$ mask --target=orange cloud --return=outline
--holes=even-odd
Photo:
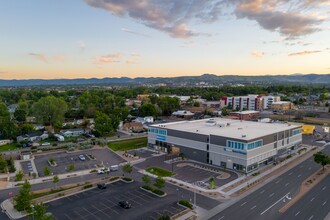
[[[54,61],[57,62],[64,62],[65,60],[65,56],[61,55],[48,56],[44,54],[36,53],[29,53],[29,55],[33,57],[42,62],[47,63]]]
[[[299,52],[288,54],[288,56],[300,56],[312,54],[316,53],[320,53],[322,51],[302,51],[300,52]]]
[[[122,54],[120,53],[114,53],[116,54],[111,54],[105,55],[98,57],[95,58],[95,63],[97,64],[101,64],[116,63],[121,62],[122,56]]]
[[[252,51],[250,54],[251,56],[259,58],[264,56],[264,52],[258,51]]]
[[[131,53],[131,56],[136,57],[140,57],[142,55],[138,53]]]

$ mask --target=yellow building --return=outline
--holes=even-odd
[[[273,102],[271,105],[272,112],[273,111],[277,111],[282,112],[280,111],[285,111],[293,109],[293,104],[291,102],[283,101],[279,101],[277,102]]]
[[[304,135],[309,134],[313,134],[314,130],[315,130],[315,126],[314,125],[310,125],[304,124],[302,127],[302,134],[306,134]]]

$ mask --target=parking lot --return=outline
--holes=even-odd
[[[202,187],[206,187],[209,183],[210,178],[213,177],[215,181],[215,186],[220,186],[232,181],[238,177],[237,173],[231,171],[227,171],[224,173],[223,169],[213,167],[213,166],[204,165],[200,165],[199,163],[190,162],[188,163],[175,163],[175,167],[173,171],[177,174],[173,177],[180,180],[181,180],[185,182],[192,183],[196,184]],[[203,181],[206,184],[202,184]]]
[[[32,166],[31,161],[23,161],[25,162],[21,162],[21,164],[22,170],[24,174],[28,174],[33,172],[33,170]]]
[[[107,167],[125,162],[125,160],[120,157],[116,154],[107,149],[92,149],[88,150],[70,153],[64,152],[60,152],[43,155],[36,156],[34,161],[38,171],[40,177],[44,175],[44,167],[49,166],[53,174],[59,174],[69,172],[69,168],[70,164],[74,164],[74,171],[81,170],[97,168],[97,164],[102,164]],[[57,165],[54,167],[50,167],[47,161],[51,158],[54,159]],[[79,155],[84,155],[85,159],[84,161],[79,159]],[[88,157],[89,154],[93,155],[95,159]]]
[[[146,148],[138,148],[140,149],[136,149],[128,151],[129,154],[134,155],[134,153],[141,158],[148,158],[153,156],[151,155],[156,153]]]
[[[95,220],[102,219],[158,219],[158,217],[165,214],[171,216],[184,210],[184,208],[176,204],[176,200],[173,196],[171,197],[160,198],[144,191],[139,188],[137,183],[127,184],[119,181],[108,185],[107,189],[94,189],[58,200],[52,202],[48,204],[49,206],[48,210],[54,214],[55,219],[62,220],[91,219]],[[132,205],[130,209],[125,209],[119,206],[118,201],[128,201]]]

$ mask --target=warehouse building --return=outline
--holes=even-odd
[[[207,119],[191,121],[183,121],[153,125],[149,126],[148,135],[148,143],[149,147],[166,152],[172,152],[181,153],[186,157],[193,160],[218,166],[224,167],[246,173],[253,171],[262,165],[271,163],[275,161],[300,145],[302,141],[302,129],[301,125],[294,125],[274,123],[264,123],[248,121],[243,121],[219,118]]]

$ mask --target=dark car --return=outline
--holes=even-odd
[[[121,206],[123,208],[127,209],[131,208],[131,204],[127,201],[121,201],[119,202],[119,206]]]
[[[106,189],[107,187],[108,186],[104,183],[101,183],[97,184],[97,187],[100,189]]]

